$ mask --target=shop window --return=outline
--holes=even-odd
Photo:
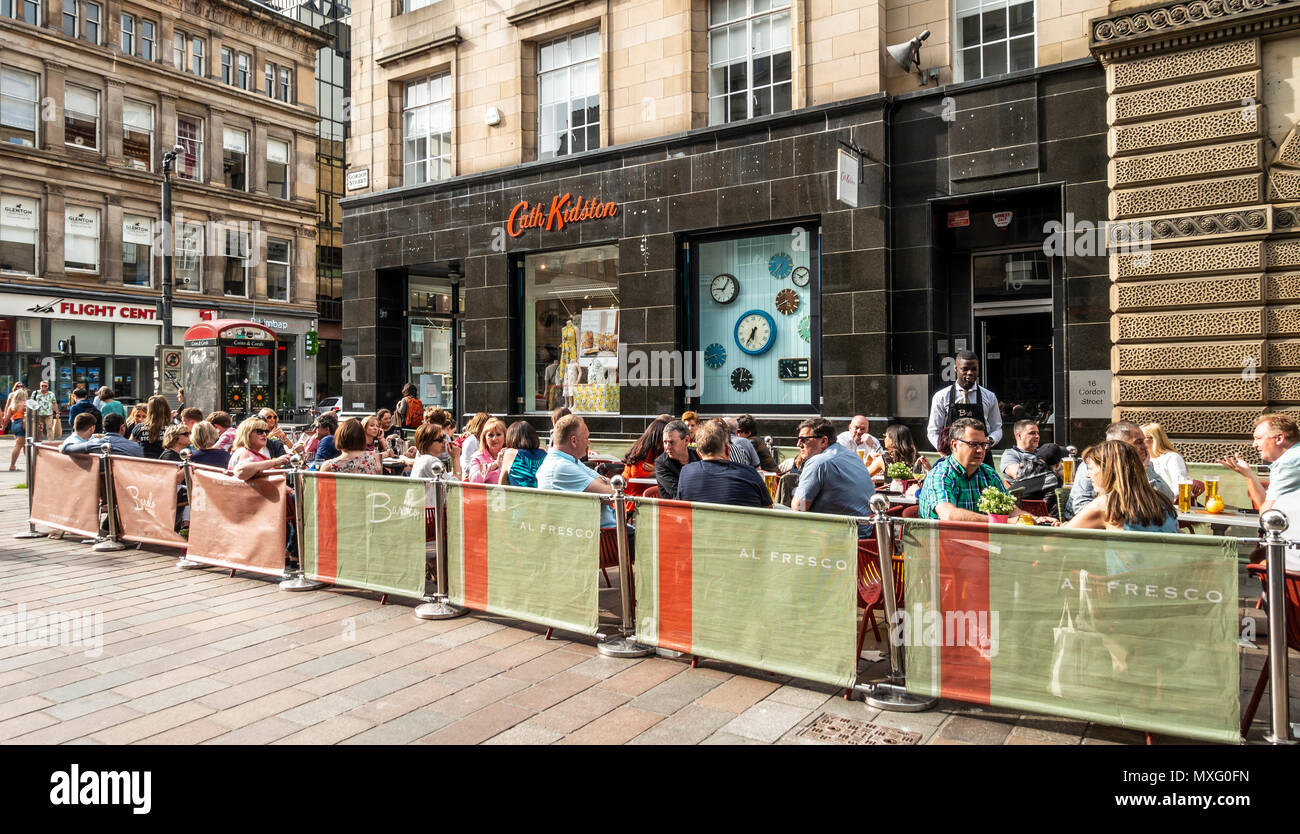
[[[290,241],[268,237],[266,247],[267,275],[267,298],[273,300],[288,301],[290,292],[291,264],[290,254],[291,250]]]
[[[582,249],[525,256],[523,274],[522,344],[524,348],[523,393],[526,409],[543,412],[565,404],[576,413],[619,413],[618,347],[619,343],[618,246],[600,246]]]
[[[451,294],[455,291],[450,283],[430,278],[411,276],[408,285],[407,320],[409,327],[408,355],[409,359],[409,379],[417,385],[418,395],[426,405],[436,405],[448,408],[452,407],[453,381],[452,349],[454,343],[451,316]]]
[[[742,411],[815,410],[814,385],[819,385],[819,290],[809,232],[801,227],[784,232],[708,239],[693,244],[692,261],[698,265],[693,306],[699,311],[694,342],[702,355],[700,403],[704,408]]]
[[[173,261],[173,279],[176,290],[183,292],[202,292],[201,278],[203,254],[204,226],[198,222],[177,223]]]
[[[281,199],[289,199],[289,162],[290,148],[289,143],[271,139],[267,139],[267,190],[269,195]]]
[[[99,107],[99,95],[97,91],[68,84],[65,89],[65,144],[89,150],[98,149]]]
[[[722,124],[792,110],[790,11],[790,0],[709,0],[709,124]]]
[[[65,259],[65,270],[98,271],[99,265],[99,209],[71,206],[67,206],[65,217],[65,239],[64,243]]]
[[[124,157],[128,165],[140,170],[152,171],[153,108],[149,105],[128,100],[123,102],[123,147]]]
[[[151,265],[152,220],[142,216],[125,215],[123,219],[122,256],[122,266],[123,284],[131,286],[152,287]]]
[[[3,195],[0,199],[0,272],[12,272],[30,275],[37,274],[40,210],[40,202],[31,198]]]
[[[95,44],[99,43],[100,34],[101,14],[102,10],[100,5],[86,0],[62,0],[62,32],[69,37],[82,39]]]
[[[226,296],[248,297],[248,290],[250,265],[249,260],[249,234],[226,229],[224,241],[225,245],[223,276],[223,291]]]
[[[538,156],[543,159],[594,149],[600,147],[599,65],[600,51],[598,31],[592,30],[540,44],[538,56],[538,111],[539,115]]]
[[[404,183],[409,185],[449,178],[451,174],[451,95],[450,74],[446,73],[409,83],[405,86],[403,118],[403,143]]]
[[[957,81],[966,81],[1033,68],[1036,64],[1034,5],[1033,1],[1013,3],[1006,0],[956,0],[954,20]]]
[[[10,18],[34,25],[39,25],[40,17],[40,4],[31,0],[0,0],[0,17]]]
[[[175,161],[177,177],[193,181],[203,181],[203,122],[202,118],[177,114],[177,142],[183,147],[183,152]]]
[[[4,66],[0,71],[0,142],[34,148],[37,142],[37,133],[39,98],[39,76]]]
[[[227,188],[246,192],[248,180],[247,176],[248,162],[247,158],[248,146],[248,132],[229,128],[224,128],[223,135],[223,169],[224,181]]]

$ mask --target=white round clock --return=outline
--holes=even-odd
[[[771,348],[774,342],[776,333],[776,324],[773,318],[764,311],[755,309],[747,312],[736,321],[734,336],[737,346],[744,352],[751,355],[759,355]]]
[[[710,283],[710,295],[717,304],[728,304],[736,299],[739,293],[739,282],[735,276],[727,273],[722,273],[715,276]]]

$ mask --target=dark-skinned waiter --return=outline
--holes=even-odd
[[[1002,437],[1002,423],[997,396],[992,392],[978,385],[980,366],[978,358],[972,351],[959,351],[955,358],[955,383],[940,390],[933,396],[927,434],[932,446],[943,455],[952,453],[947,430],[957,419],[969,417],[981,421],[985,426],[988,441],[996,445]]]

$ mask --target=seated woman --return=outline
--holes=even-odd
[[[266,471],[288,465],[291,456],[287,453],[273,458],[266,452],[267,440],[270,430],[268,424],[259,417],[246,418],[239,424],[233,444],[228,467],[237,479],[247,481]]]
[[[449,464],[447,449],[448,443],[447,436],[442,426],[434,423],[426,422],[417,429],[412,442],[413,447],[418,453],[412,464],[410,474],[411,478],[426,479],[433,477],[433,462],[438,460],[443,466],[443,471],[447,480],[456,480]]]
[[[654,419],[637,440],[622,461],[624,465],[622,474],[626,482],[624,493],[630,496],[641,496],[652,484],[643,484],[633,483],[633,479],[644,479],[655,480],[655,462],[664,451],[663,435],[666,422],[661,419]],[[632,502],[628,502],[628,510],[630,513],[636,505]]]
[[[195,424],[191,431],[191,444],[195,450],[191,457],[191,463],[216,467],[224,469],[228,466],[230,456],[229,452],[214,447],[221,435],[221,430],[208,421],[202,421]]]
[[[884,474],[890,464],[900,462],[906,464],[917,474],[928,472],[931,464],[916,448],[909,429],[900,423],[888,426],[884,436],[884,454],[873,457],[869,465],[869,473],[874,476]]]
[[[501,453],[504,446],[506,431],[506,424],[500,418],[490,418],[483,423],[477,437],[476,451],[471,460],[465,478],[466,482],[475,483],[498,484],[501,472]]]
[[[537,488],[536,473],[547,453],[540,448],[540,439],[534,427],[527,420],[520,420],[511,425],[507,430],[501,468],[508,485]]]
[[[367,432],[360,421],[349,419],[340,424],[334,435],[334,445],[340,453],[337,457],[324,461],[320,466],[320,472],[379,475],[383,474],[382,462],[378,454],[367,449]]]
[[[182,459],[179,452],[189,447],[191,439],[191,430],[179,423],[168,426],[162,437],[162,444],[163,450],[160,456],[161,460],[180,462]]]
[[[1150,486],[1141,457],[1131,444],[1116,440],[1108,440],[1086,449],[1082,457],[1087,466],[1087,474],[1098,494],[1064,526],[1074,528],[1118,530],[1143,532],[1178,533],[1177,513],[1171,502]],[[1107,549],[1106,554],[1108,571],[1112,574],[1128,572],[1141,567],[1123,553]]]
[[[381,418],[376,414],[365,418],[362,424],[365,431],[366,445],[366,450],[376,453],[382,459],[391,456],[391,449],[388,441],[385,436]]]

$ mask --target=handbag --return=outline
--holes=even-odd
[[[1072,614],[1069,600],[1065,602],[1059,625],[1053,629],[1053,649],[1048,688],[1049,693],[1055,697],[1085,702],[1096,698],[1101,692],[1111,688],[1107,684],[1113,678],[1115,662],[1102,634],[1096,630],[1094,604],[1088,589],[1088,574],[1086,570],[1079,570],[1079,599],[1077,616]]]

